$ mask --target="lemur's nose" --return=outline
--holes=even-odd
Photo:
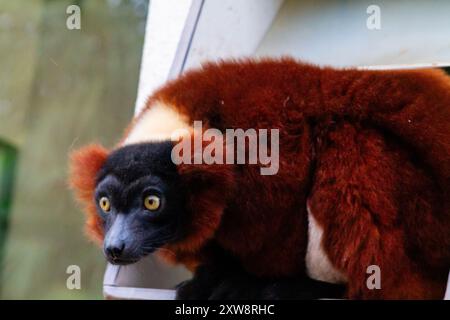
[[[120,258],[124,250],[125,246],[125,245],[122,241],[121,243],[117,243],[113,244],[107,246],[106,251],[106,252],[112,259],[116,259]]]

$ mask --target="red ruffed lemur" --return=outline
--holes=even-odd
[[[94,144],[73,153],[71,160],[71,183],[87,212],[87,228],[91,236],[103,242],[105,255],[112,264],[129,264],[154,251],[170,261],[184,264],[195,273],[193,278],[178,287],[177,297],[181,299],[210,298],[316,298],[339,295],[341,285],[345,288],[342,297],[354,299],[443,299],[450,262],[450,78],[441,70],[424,69],[418,70],[375,71],[318,67],[287,59],[247,60],[207,64],[198,70],[190,71],[156,91],[129,127],[120,143],[111,151]],[[204,129],[279,129],[279,164],[277,174],[261,175],[259,164],[174,163],[171,157],[174,145],[193,138],[193,121],[202,121]],[[379,266],[380,287],[368,286],[369,266]],[[173,132],[184,128],[184,134],[173,140]]]

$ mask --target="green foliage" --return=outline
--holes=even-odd
[[[2,264],[3,252],[4,248],[4,244],[7,232],[8,222],[8,217],[11,205],[12,193],[13,186],[17,152],[13,147],[6,144],[0,141],[0,267]]]

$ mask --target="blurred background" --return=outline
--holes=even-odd
[[[94,140],[112,147],[133,115],[136,96],[148,4],[147,0],[70,0],[0,0],[0,273],[0,299],[67,299],[102,298],[102,280],[105,264],[101,251],[85,239],[83,232],[83,217],[67,187],[67,155],[70,150]],[[81,8],[82,22],[81,30],[70,30],[66,27],[67,7],[74,3]],[[78,265],[81,269],[81,290],[67,290],[66,285],[68,265]]]

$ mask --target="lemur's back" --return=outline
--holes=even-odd
[[[430,69],[385,71],[338,70],[302,64],[290,59],[285,60],[241,61],[205,65],[203,69],[192,71],[165,86],[150,99],[148,105],[155,99],[168,102],[191,120],[205,120],[209,126],[220,129],[231,128],[262,128],[275,127],[285,131],[285,136],[298,134],[304,124],[315,123],[336,118],[344,118],[369,122],[401,140],[432,168],[442,188],[448,192],[450,181],[450,79],[443,71]]]
[[[217,236],[224,246],[241,256],[252,271],[262,274],[288,274],[302,269],[309,249],[306,237],[308,226],[306,203],[316,190],[323,192],[337,180],[344,189],[340,192],[333,187],[328,199],[317,196],[313,203],[319,216],[322,209],[338,211],[339,201],[368,201],[356,209],[363,216],[367,212],[381,229],[372,234],[374,242],[381,231],[379,246],[388,246],[395,232],[405,238],[398,250],[420,264],[419,269],[425,266],[447,271],[450,265],[450,79],[439,70],[393,71],[374,71],[340,70],[303,65],[291,60],[275,61],[269,60],[257,63],[252,62],[213,64],[205,66],[203,70],[191,72],[156,93],[155,98],[169,102],[193,120],[204,120],[208,126],[223,130],[227,128],[276,128],[280,130],[280,169],[277,175],[270,177],[259,177],[255,169],[247,167],[238,174],[239,195],[249,200],[244,202],[239,199],[229,205]],[[345,193],[353,183],[360,183],[358,193],[368,192],[362,196]],[[321,223],[339,224],[341,222],[324,219]],[[338,149],[332,150],[343,141],[348,141]],[[320,176],[330,168],[326,179]],[[372,230],[370,223],[361,229]],[[369,188],[369,178],[376,180]],[[344,253],[333,246],[334,253]],[[360,154],[349,147],[362,149]],[[368,166],[360,166],[365,160]],[[321,207],[316,201],[321,198]],[[338,197],[351,197],[346,200]],[[354,165],[345,167],[345,163]]]

